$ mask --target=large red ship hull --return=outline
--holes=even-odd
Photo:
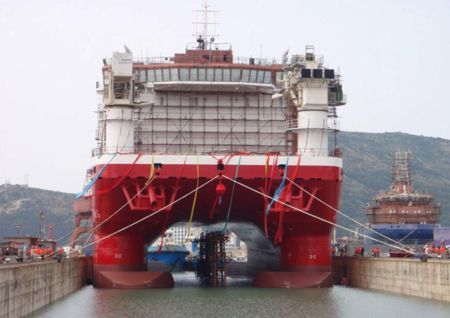
[[[307,165],[294,158],[288,166],[286,173],[277,165],[284,160],[267,164],[240,164],[234,159],[224,165],[223,172],[216,164],[190,163],[174,164],[162,162],[161,166],[157,165],[155,178],[146,187],[146,183],[153,170],[150,164],[144,164],[139,161],[127,164],[110,163],[95,184],[92,196],[96,245],[94,249],[94,286],[99,287],[136,288],[151,287],[172,287],[174,282],[166,275],[156,277],[157,283],[152,285],[151,278],[146,271],[146,246],[152,242],[174,223],[189,220],[194,198],[192,194],[155,214],[159,210],[196,188],[197,183],[202,184],[213,178],[217,178],[198,191],[192,221],[211,224],[225,221],[230,204],[232,208],[228,222],[255,224],[275,246],[280,246],[279,267],[274,271],[260,272],[255,279],[255,287],[319,287],[331,285],[330,277],[331,269],[330,240],[332,225],[307,215],[298,210],[307,212],[333,223],[337,220],[335,212],[318,199],[337,209],[339,205],[339,196],[342,177],[340,165]],[[300,188],[293,185],[285,178],[285,185],[279,199],[297,209],[274,202],[271,206],[270,213],[265,213],[271,201],[260,194],[236,184],[235,195],[231,198],[233,182],[223,177],[219,178],[218,172],[234,180],[238,168],[237,181],[272,197],[285,176],[294,181]],[[143,271],[140,281],[134,274],[132,281],[127,284],[128,276],[116,273]],[[147,219],[119,233],[110,235],[151,214]],[[225,185],[225,193],[217,192],[217,183]],[[98,171],[105,164],[96,164],[94,169]]]

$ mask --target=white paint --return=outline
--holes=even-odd
[[[323,58],[319,57],[314,54],[314,48],[306,46],[306,51],[304,55],[292,55],[291,64],[287,64],[286,68],[288,71],[285,77],[285,96],[290,105],[297,108],[297,125],[288,127],[290,131],[296,132],[298,136],[297,145],[297,149],[298,153],[306,157],[313,156],[328,156],[328,133],[329,129],[328,124],[329,88],[337,80],[333,79],[324,79],[324,73]],[[303,69],[310,70],[311,74],[311,78],[303,78],[301,74]],[[316,69],[323,71],[321,78],[312,78]]]
[[[298,153],[307,156],[328,156],[328,113],[327,109],[323,109],[317,108],[317,110],[310,110],[303,106],[299,111],[298,118]]]
[[[114,52],[112,56],[111,65],[114,76],[124,76],[128,77],[133,75],[133,57],[131,52]]]
[[[173,164],[173,165],[177,164],[196,165],[198,159],[198,164],[203,165],[216,165],[218,160],[209,155],[151,155],[147,154],[141,156],[136,163],[148,165],[152,163]],[[325,166],[342,168],[342,158],[324,156],[320,157],[300,157],[300,166]],[[237,165],[240,157],[240,166],[253,166],[258,165],[263,166],[266,164],[267,156],[261,155],[251,155],[237,156],[239,155],[232,157],[228,162],[226,157],[223,161],[227,165]],[[137,159],[137,154],[117,154],[110,164],[131,164]],[[299,156],[278,156],[278,164],[284,164],[288,161],[288,166],[297,166]],[[98,157],[92,157],[92,166],[105,164],[110,161],[113,154],[105,154]],[[269,159],[269,165],[273,164],[274,156]],[[216,157],[221,158],[218,154]]]
[[[105,121],[106,123],[105,150],[109,153],[113,152],[128,153],[134,152],[134,133],[133,108],[129,106],[115,106],[106,108],[106,117]]]

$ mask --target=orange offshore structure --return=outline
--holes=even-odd
[[[224,228],[237,234],[248,246],[248,270],[255,274],[254,285],[266,287],[306,287],[331,285],[330,233],[336,218],[333,208],[338,209],[342,176],[342,163],[336,143],[336,106],[345,104],[339,75],[332,69],[325,67],[323,57],[316,55],[313,47],[307,45],[305,54],[284,55],[282,63],[271,60],[235,57],[230,45],[216,44],[205,28],[204,33],[198,35],[196,46],[172,57],[136,60],[128,48],[123,52],[115,52],[110,60],[103,60],[103,82],[98,89],[101,100],[98,110],[97,148],[93,150],[92,164],[88,172],[88,183],[80,197],[79,218],[91,211],[94,235],[94,287],[133,288],[172,287],[174,282],[171,273],[146,272],[145,248],[175,222],[199,222],[205,224],[223,224]]]

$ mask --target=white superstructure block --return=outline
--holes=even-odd
[[[114,52],[112,58],[111,64],[112,68],[112,72],[114,76],[120,76],[129,77],[133,75],[133,56],[131,52]]]
[[[307,79],[302,82],[302,103],[298,110],[298,153],[307,156],[328,156],[328,84],[326,81],[313,79]]]
[[[305,50],[305,54],[292,55],[290,64],[284,55],[284,63],[285,75],[283,79],[284,83],[284,87],[283,94],[288,104],[287,127],[289,134],[295,133],[297,138],[297,153],[307,157],[325,157],[329,156],[328,137],[329,132],[337,133],[336,106],[345,105],[345,96],[342,91],[342,86],[340,82],[340,76],[335,74],[335,70],[324,66],[323,57],[316,56],[314,52],[314,47],[308,45]],[[334,147],[333,154],[338,154],[336,144],[334,142]],[[334,119],[330,123],[329,128],[329,118]]]
[[[303,93],[303,101],[302,106],[304,107],[315,106],[327,109],[328,103],[328,85],[325,83],[317,83],[311,82],[314,80],[305,80],[307,81],[311,81],[310,83],[306,82],[304,83],[304,87],[302,91]]]
[[[299,110],[298,117],[298,153],[307,156],[328,156],[328,114],[327,110],[309,110],[304,108]]]
[[[133,117],[134,111],[133,107],[125,107],[114,106],[106,109],[106,122],[105,151],[108,153],[134,153],[134,126]]]

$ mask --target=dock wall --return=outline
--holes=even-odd
[[[423,262],[418,259],[388,258],[354,257],[335,257],[333,260],[333,277],[336,284],[346,284],[353,287],[391,292],[410,296],[414,296],[443,301],[450,302],[450,260],[433,259]]]
[[[4,265],[0,265],[0,318],[6,318],[21,317],[38,309],[58,299],[79,289],[86,284],[90,273],[92,258],[79,258],[65,259],[60,263],[53,261],[46,261],[20,264]]]

